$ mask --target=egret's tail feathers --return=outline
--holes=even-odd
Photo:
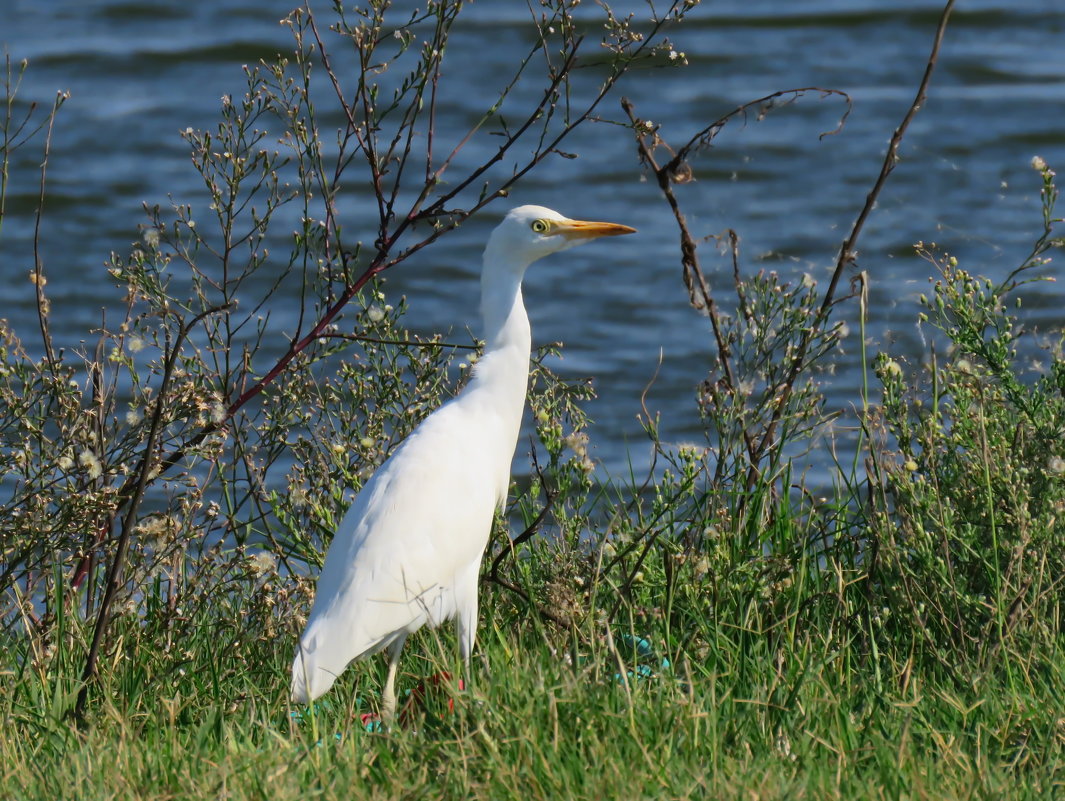
[[[337,677],[336,673],[320,666],[314,654],[306,651],[303,647],[299,647],[293,663],[290,690],[292,701],[298,703],[309,703],[326,693],[330,689]]]
[[[361,631],[342,630],[321,620],[310,622],[298,645],[293,663],[290,690],[292,701],[298,703],[310,703],[327,692],[339,676],[351,662],[374,653],[388,647],[401,638],[405,639],[409,632],[407,628],[399,627],[382,635],[376,632],[368,633]]]

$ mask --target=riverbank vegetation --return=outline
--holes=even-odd
[[[682,70],[684,57],[666,38],[694,3],[679,3],[639,21],[605,17],[605,40],[590,45],[568,1],[545,5],[538,39],[464,141],[434,143],[438,88],[459,3],[438,2],[402,20],[385,4],[330,20],[332,33],[304,8],[288,19],[297,45],[289,58],[246,68],[247,94],[224,99],[217,129],[185,132],[205,195],[150,210],[135,247],[108,264],[117,298],[93,344],[78,351],[52,341],[46,264],[32,267],[40,327],[23,333],[0,321],[0,795],[12,798],[1017,798],[1051,798],[1065,784],[1065,638],[1062,633],[1065,515],[1065,364],[1061,331],[1031,331],[1023,305],[1061,246],[1054,170],[1038,157],[1032,163],[1043,228],[1028,257],[1001,281],[921,243],[932,280],[912,311],[926,339],[922,354],[868,350],[864,329],[846,343],[862,349],[865,383],[853,396],[856,436],[836,438],[820,385],[844,339],[841,305],[862,329],[872,313],[856,246],[912,118],[924,104],[952,4],[946,4],[925,74],[851,231],[840,247],[830,282],[749,269],[731,231],[715,243],[735,267],[728,296],[703,276],[703,233],[690,232],[683,211],[698,189],[690,180],[711,141],[730,120],[768,113],[784,99],[849,103],[841,93],[809,86],[785,91],[730,112],[683,143],[669,142],[669,122],[640,119],[638,98],[618,107],[617,84],[633,66]],[[484,562],[481,623],[474,675],[463,678],[450,631],[418,633],[406,650],[400,676],[401,726],[385,732],[372,716],[385,666],[373,660],[351,668],[321,702],[304,710],[288,703],[288,669],[327,540],[352,493],[418,420],[455,392],[476,356],[477,342],[419,338],[406,329],[406,306],[379,279],[504,195],[524,174],[561,155],[568,132],[609,111],[608,97],[676,218],[686,295],[706,320],[710,374],[693,376],[706,442],[671,447],[659,440],[654,412],[642,416],[655,461],[645,473],[605,479],[588,454],[597,432],[583,410],[593,385],[554,374],[550,347],[536,355],[529,400],[535,431],[526,481],[516,483]],[[36,148],[45,165],[63,97],[46,115],[17,99],[21,65],[8,62],[0,144],[0,230],[17,154]],[[805,448],[834,453],[832,485],[809,488],[795,469]],[[471,165],[464,144],[493,134],[499,154]],[[573,69],[594,54],[596,86]]]

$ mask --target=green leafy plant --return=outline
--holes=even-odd
[[[1065,509],[1065,471],[1061,443],[1065,427],[1065,372],[1059,331],[1038,357],[1037,379],[1027,381],[1025,361],[1037,350],[1021,316],[1021,287],[1032,280],[1030,272],[1049,261],[1043,254],[1063,243],[1054,236],[1056,190],[1053,170],[1039,161],[1045,231],[1027,260],[1002,283],[996,284],[961,268],[957,259],[918,247],[939,273],[921,319],[948,342],[947,347],[931,351],[920,368],[913,370],[900,361],[881,354],[876,369],[883,386],[882,416],[877,419],[885,449],[878,458],[874,535],[878,548],[878,573],[889,589],[887,603],[912,631],[917,649],[949,665],[968,664],[984,670],[999,662],[1003,648],[1026,650],[1026,644],[1055,631],[1062,609],[1060,540]]]

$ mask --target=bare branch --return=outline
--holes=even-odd
[[[814,337],[824,324],[836,299],[835,294],[844,270],[856,260],[856,246],[864,225],[876,202],[889,176],[897,165],[899,147],[911,122],[925,102],[929,85],[937,63],[940,49],[955,1],[948,0],[940,15],[933,43],[917,93],[900,124],[893,134],[879,174],[839,253],[836,265],[814,323],[805,333],[801,341],[773,416],[758,446],[759,452],[764,452],[773,440],[778,426],[806,358],[807,352]],[[749,486],[753,485],[755,475],[753,465],[748,481]]]

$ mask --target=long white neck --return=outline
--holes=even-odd
[[[482,278],[481,311],[486,354],[497,351],[512,348],[523,351],[525,361],[529,357],[531,346],[531,335],[529,322],[523,303],[520,275],[494,273],[489,270]]]
[[[512,262],[507,254],[491,240],[484,254],[484,267],[481,280],[481,306],[485,351],[476,368],[466,391],[470,393],[490,392],[493,407],[499,411],[513,428],[513,435],[516,439],[527,391],[531,338],[530,324],[522,301],[521,282],[526,265]]]

